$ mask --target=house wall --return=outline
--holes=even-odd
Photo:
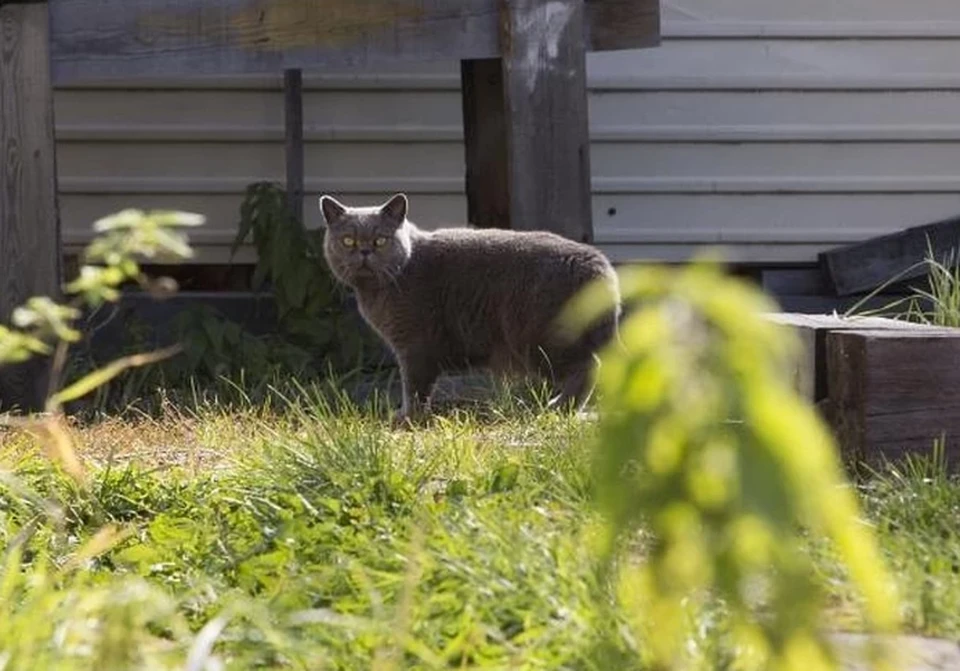
[[[764,263],[812,261],[822,249],[960,213],[960,4],[953,0],[678,0],[663,2],[664,44],[650,50],[590,54],[588,65],[594,186],[593,211],[597,243],[615,258],[680,260],[705,246],[722,245],[733,260]],[[284,180],[282,91],[280,76],[131,82],[59,87],[55,94],[64,241],[73,248],[88,240],[93,219],[124,207],[172,207],[207,213],[209,224],[193,236],[205,261],[226,260],[244,186],[259,179]],[[315,197],[321,191],[336,193],[348,202],[374,202],[402,189],[411,195],[413,220],[429,227],[464,222],[463,158],[458,66],[453,63],[372,73],[308,73],[305,78],[307,225],[318,225]]]

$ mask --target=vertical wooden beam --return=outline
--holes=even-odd
[[[61,281],[61,249],[57,194],[54,127],[49,54],[49,24],[47,3],[0,4],[0,321],[7,322],[14,307],[34,295],[59,296]],[[0,404],[5,408],[17,406],[26,411],[40,408],[45,393],[47,362],[39,361],[27,365],[0,369]]]
[[[584,0],[500,0],[500,43],[503,60],[504,100],[506,113],[507,167],[512,227],[516,229],[548,229],[577,241],[592,242],[589,127],[587,102]]]
[[[287,69],[284,73],[285,134],[286,170],[286,187],[289,206],[299,222],[304,223],[304,167],[302,71],[298,69]]]
[[[466,191],[468,210],[468,220],[472,225],[482,228],[510,228],[510,201],[507,170],[507,136],[502,61],[498,58],[461,61],[461,76],[466,167]]]
[[[589,132],[586,83],[583,0],[499,0],[502,59],[465,60],[461,62],[468,218],[474,226],[549,230],[579,241],[592,242]]]

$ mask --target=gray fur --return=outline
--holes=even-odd
[[[555,320],[563,306],[579,290],[594,279],[605,278],[614,294],[619,295],[616,275],[609,261],[595,248],[546,232],[519,232],[495,229],[450,228],[424,232],[407,219],[408,201],[401,193],[380,207],[350,208],[325,195],[319,201],[327,225],[324,241],[324,255],[335,277],[355,291],[362,316],[390,346],[400,365],[403,388],[403,417],[415,416],[422,410],[440,373],[483,367],[500,374],[541,374],[551,381],[558,394],[557,401],[583,406],[589,395],[596,352],[615,335],[620,306],[575,342],[559,333]]]

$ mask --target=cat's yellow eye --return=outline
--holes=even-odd
[[[347,247],[352,247],[356,245],[356,239],[350,236],[346,236],[342,238],[342,244]]]
[[[381,247],[387,244],[388,240],[386,237],[380,237],[376,238],[374,243],[376,247]]]

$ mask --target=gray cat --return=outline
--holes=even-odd
[[[392,349],[400,366],[403,394],[402,419],[415,419],[428,407],[431,390],[440,373],[483,367],[499,374],[540,374],[550,381],[558,394],[553,402],[573,404],[581,409],[590,395],[595,353],[615,335],[620,311],[617,277],[609,261],[596,249],[547,232],[520,232],[497,229],[451,228],[425,232],[407,219],[408,199],[400,193],[380,207],[347,207],[328,195],[320,197],[320,208],[325,220],[324,253],[334,277],[354,290],[362,316]],[[568,300],[593,279],[605,279],[619,305],[578,339],[568,338],[557,327],[556,318]]]

